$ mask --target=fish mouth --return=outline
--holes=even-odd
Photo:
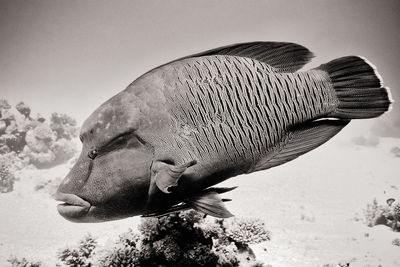
[[[55,196],[55,200],[63,202],[65,202],[57,205],[57,209],[61,216],[62,216],[66,219],[72,221],[77,221],[81,218],[87,215],[89,211],[92,206],[91,204],[78,196],[74,194],[63,193],[61,192],[57,192]]]

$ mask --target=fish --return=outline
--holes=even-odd
[[[388,111],[392,102],[388,87],[384,87],[381,77],[372,63],[360,56],[345,56],[308,70],[299,70],[315,56],[310,50],[296,43],[259,41],[230,45],[183,57],[150,70],[132,82],[128,87],[105,102],[86,119],[81,128],[82,151],[73,167],[61,183],[56,194],[58,212],[65,218],[73,222],[100,222],[121,219],[134,216],[158,216],[189,209],[193,209],[213,217],[224,218],[233,216],[224,203],[231,199],[222,198],[222,194],[234,189],[216,186],[221,182],[232,177],[264,170],[289,162],[325,143],[339,132],[353,119],[366,119],[378,117]]]

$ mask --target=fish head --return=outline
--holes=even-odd
[[[142,139],[137,133],[146,125],[141,122],[146,121],[141,101],[133,94],[123,91],[106,102],[95,111],[84,123],[81,129],[80,137],[83,144],[82,151],[77,161],[60,185],[56,194],[56,200],[65,202],[57,206],[59,213],[65,218],[74,222],[99,222],[120,219],[142,214],[146,208],[146,204],[151,176],[151,168],[154,152],[152,145]]]

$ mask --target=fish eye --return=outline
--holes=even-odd
[[[95,149],[92,150],[88,152],[88,156],[90,159],[94,159],[98,154],[98,151]]]

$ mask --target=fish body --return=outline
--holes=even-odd
[[[67,203],[58,208],[64,217],[73,221],[101,221],[137,215],[159,215],[188,208],[193,208],[216,217],[231,217],[219,195],[230,189],[210,187],[233,176],[263,170],[285,163],[321,145],[337,133],[352,119],[377,117],[389,109],[390,101],[389,96],[373,66],[363,58],[354,56],[341,58],[307,71],[296,71],[311,59],[312,53],[298,44],[267,42],[255,42],[219,48],[177,60],[154,69],[141,76],[121,92],[99,107],[85,122],[81,131],[83,151],[78,161],[59,188],[58,199]],[[75,205],[75,196],[85,201],[85,205]],[[73,210],[78,206],[79,212]]]

